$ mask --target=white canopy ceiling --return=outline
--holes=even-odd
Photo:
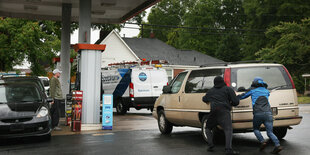
[[[61,21],[62,9],[62,3],[68,3],[72,4],[72,21],[78,22],[79,18],[79,0],[0,0],[0,16],[5,17],[23,18],[27,19],[48,20]],[[145,9],[158,2],[160,0],[92,0],[91,17],[91,23],[120,23],[124,22]]]

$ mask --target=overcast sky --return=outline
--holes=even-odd
[[[125,27],[132,27],[130,28],[125,28],[121,29],[120,34],[121,37],[129,37],[127,38],[136,37],[139,33],[139,26],[131,24],[126,24]],[[99,38],[99,30],[92,30],[91,35],[91,44],[95,43]],[[73,34],[71,34],[71,44],[75,44],[78,43],[78,30],[75,30]],[[146,21],[151,8],[147,8],[149,9],[146,9],[146,15],[143,20]],[[137,29],[132,29],[132,28],[136,28]]]
[[[122,30],[121,28],[120,36],[123,37],[124,37],[125,34],[125,37],[130,37],[128,38],[135,37],[139,34],[139,29],[135,29],[123,28]],[[92,30],[91,33],[91,42],[89,43],[94,44],[99,38],[99,30]],[[78,43],[78,30],[75,30],[73,34],[71,34],[71,44],[75,44]],[[135,25],[127,25],[126,23],[125,27],[134,27],[139,28],[139,26]]]

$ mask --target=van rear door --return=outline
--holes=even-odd
[[[137,97],[151,97],[152,95],[152,93],[151,74],[149,69],[145,69],[135,68],[136,69],[132,69],[132,75],[131,82],[133,83],[134,95],[135,99]]]
[[[157,97],[161,95],[162,93],[163,86],[167,85],[168,81],[168,77],[166,71],[163,69],[153,69],[149,70],[150,72],[151,85],[152,95],[153,97]]]
[[[271,107],[279,114],[276,117],[283,115],[287,116],[293,113],[288,114],[288,113],[284,114],[283,112],[279,112],[277,111],[284,108],[281,107],[290,106],[294,106],[296,102],[296,91],[293,87],[295,86],[291,81],[289,76],[284,67],[280,65],[271,65],[269,66],[263,66],[232,68],[231,71],[232,72],[231,83],[232,87],[237,91],[241,87],[248,89],[251,87],[252,82],[255,77],[262,77],[264,81],[268,84],[268,88],[270,92],[269,103],[270,101]],[[234,108],[233,115],[233,120],[238,122],[249,121],[251,124],[252,114],[252,104],[250,96],[247,100],[241,100],[239,106],[236,108]],[[295,111],[294,114],[295,116]]]

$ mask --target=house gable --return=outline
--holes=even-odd
[[[110,32],[110,34],[99,44],[106,44],[106,48],[104,52],[102,54],[102,62],[101,67],[104,68],[104,67],[108,67],[108,64],[114,63],[134,61],[138,61],[139,59],[136,54],[132,51],[122,39],[119,35],[119,34],[114,30]]]

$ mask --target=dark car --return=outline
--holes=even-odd
[[[46,97],[45,93],[35,84],[32,82],[4,82],[0,80],[0,138],[20,137],[35,136],[44,136],[44,138],[50,139],[52,129],[51,126],[51,120],[49,104],[52,100]]]

